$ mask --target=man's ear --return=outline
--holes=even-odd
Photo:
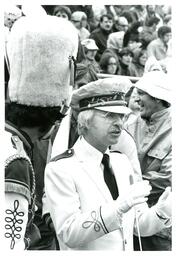
[[[90,124],[91,122],[89,118],[86,122],[86,126],[85,129],[86,131],[90,128]]]
[[[84,125],[84,126],[80,124],[79,122],[77,126],[78,130],[78,134],[80,135],[84,135],[87,131],[89,129],[89,125],[85,125],[87,126]]]

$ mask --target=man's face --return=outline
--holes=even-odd
[[[147,119],[149,120],[154,113],[158,111],[158,104],[155,98],[152,97],[148,94],[143,91],[138,89],[139,100],[140,108],[140,114],[142,118]]]
[[[155,5],[148,5],[147,9],[150,14],[151,12],[151,14],[155,12]]]
[[[136,88],[134,88],[130,97],[128,107],[135,112],[136,112],[140,111],[139,98],[139,96]]]
[[[91,61],[93,61],[95,58],[95,56],[97,52],[97,50],[88,50],[86,54],[86,58]]]
[[[165,43],[168,43],[171,38],[171,33],[167,33],[162,37],[162,41]]]
[[[69,19],[67,14],[66,13],[62,11],[58,11],[56,15],[57,17],[61,17],[67,19],[68,20]]]
[[[122,18],[119,18],[118,22],[117,27],[119,31],[124,31],[125,33],[128,29],[129,25],[127,19],[126,20],[123,16]]]
[[[88,133],[87,131],[86,138],[87,136],[89,142],[96,148],[101,151],[105,151],[107,148],[109,146],[117,143],[118,140],[122,130],[124,121],[124,116],[123,114],[119,114],[97,110],[93,110],[95,111],[91,121],[88,128]]]
[[[103,29],[107,31],[110,31],[112,29],[113,23],[112,19],[108,19],[107,17],[104,17],[102,22],[100,22],[100,27]]]

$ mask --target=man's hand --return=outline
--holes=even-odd
[[[172,196],[171,187],[167,187],[163,193],[160,197],[156,205],[156,211],[157,215],[161,216],[161,218],[165,219],[169,219],[171,218],[172,208]]]
[[[120,195],[116,201],[118,209],[121,213],[125,213],[129,210],[134,206],[145,202],[148,200],[147,196],[149,195],[152,188],[151,187],[148,181],[139,181],[141,182],[137,182],[131,185],[130,184],[129,190],[128,190],[126,195],[122,197]]]

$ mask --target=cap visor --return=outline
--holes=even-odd
[[[104,106],[100,107],[95,107],[95,109],[96,109],[108,112],[123,114],[128,114],[132,112],[130,108],[123,106]]]

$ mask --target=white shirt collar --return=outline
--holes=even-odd
[[[79,147],[79,156],[85,159],[83,160],[89,163],[94,163],[100,166],[103,157],[103,153],[98,150],[87,142],[83,137],[84,136],[80,136],[76,143],[74,147],[77,148]],[[109,149],[107,149],[105,153],[109,154]]]

